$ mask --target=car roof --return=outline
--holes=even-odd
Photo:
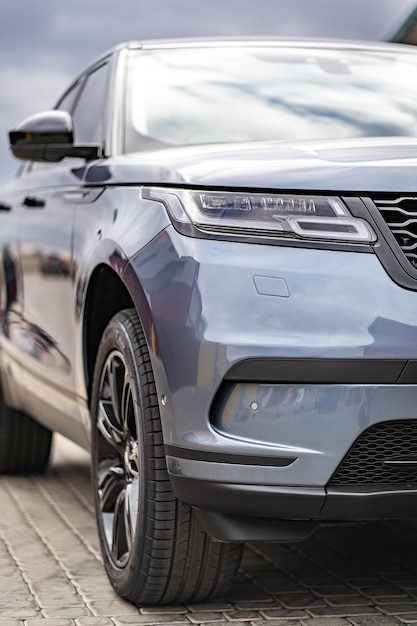
[[[136,49],[147,50],[177,49],[239,47],[243,45],[250,47],[263,46],[300,48],[311,49],[327,49],[332,50],[353,49],[367,51],[389,51],[417,53],[417,48],[398,43],[386,42],[376,42],[323,38],[303,38],[263,37],[206,37],[190,38],[161,39],[123,42],[105,54],[126,48],[132,50]]]
[[[134,40],[123,42],[109,49],[98,57],[85,69],[92,69],[108,57],[124,50],[141,50],[146,51],[174,49],[184,49],[238,47],[245,46],[249,47],[268,46],[286,48],[296,48],[310,50],[318,49],[339,50],[350,50],[382,52],[389,52],[417,54],[417,47],[391,42],[374,42],[351,40],[319,38],[288,38],[267,36],[263,37],[244,37],[191,37],[167,39]]]

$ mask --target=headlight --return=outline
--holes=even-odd
[[[340,198],[331,196],[249,193],[226,191],[201,191],[159,188],[148,188],[143,190],[144,197],[163,202],[175,222],[192,224],[201,231],[210,232],[231,232],[235,234],[280,237],[292,237],[357,242],[361,243],[375,241],[376,237],[369,225],[363,220],[351,216]]]

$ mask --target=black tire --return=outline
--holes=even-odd
[[[129,309],[116,314],[105,330],[98,351],[93,384],[92,407],[92,468],[95,505],[99,536],[106,571],[113,587],[118,594],[136,605],[182,603],[205,600],[223,595],[231,585],[240,563],[243,545],[215,543],[201,527],[194,511],[176,499],[172,491],[166,467],[159,411],[152,368],[142,328],[134,309]]]
[[[3,398],[0,391],[0,473],[35,473],[42,472],[48,464],[50,454],[52,438],[52,432],[21,411],[8,408],[4,403]]]

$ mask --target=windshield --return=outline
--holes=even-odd
[[[128,71],[128,116],[126,150],[131,151],[167,145],[172,146],[215,143],[269,140],[293,141],[300,140],[395,136],[417,136],[417,55],[410,53],[397,54],[387,51],[270,46],[176,48],[131,52]]]

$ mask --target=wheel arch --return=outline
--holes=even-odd
[[[95,268],[90,278],[87,290],[84,309],[83,328],[83,352],[85,380],[89,404],[91,399],[91,389],[95,362],[100,341],[104,330],[112,317],[121,310],[135,306],[132,298],[126,285],[117,273],[109,266],[104,263]]]
[[[167,388],[164,368],[160,366],[158,341],[148,300],[139,278],[133,267],[128,262],[125,266],[122,273],[117,272],[112,266],[103,262],[96,266],[91,275],[86,290],[82,327],[82,356],[85,387],[87,394],[88,406],[91,406],[92,387],[96,358],[101,338],[108,323],[115,314],[124,309],[134,308],[141,324],[151,359],[157,387]],[[166,420],[161,416],[163,422]]]

